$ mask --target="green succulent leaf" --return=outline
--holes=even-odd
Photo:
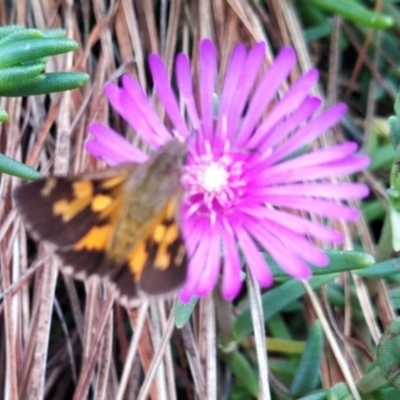
[[[340,15],[345,19],[370,28],[379,29],[387,29],[393,26],[394,22],[393,18],[388,15],[379,14],[363,6],[361,2],[353,0],[307,0],[308,2],[317,6],[321,9],[328,12]]]
[[[31,65],[22,66],[18,66],[8,67],[0,70],[0,95],[3,95],[8,91],[12,90],[16,88],[21,87],[32,85],[44,80],[44,76],[42,77],[39,76],[43,71],[45,67],[44,63],[39,62]]]
[[[377,358],[376,360],[377,364],[380,368],[383,375],[392,385],[400,390],[400,318],[396,318],[389,326],[382,335],[377,348]]]
[[[28,86],[16,89],[12,89],[5,91],[1,95],[10,97],[19,96],[38,95],[48,93],[60,92],[73,89],[81,86],[85,84],[89,81],[89,74],[78,72],[56,72],[52,73],[40,74],[41,80]]]
[[[17,40],[12,42],[12,46],[10,43],[2,44],[0,42],[0,51],[1,55],[0,62],[0,68],[5,68],[11,66],[16,65],[52,55],[60,54],[71,51],[76,49],[78,45],[75,41],[67,38],[51,38],[41,37],[43,38],[32,40]]]
[[[192,298],[190,302],[186,304],[181,302],[177,299],[175,310],[175,326],[179,329],[183,327],[188,321],[190,318],[197,303],[198,299],[196,298]]]
[[[305,394],[315,389],[320,379],[319,375],[321,359],[323,354],[323,331],[319,321],[315,321],[310,330],[309,336],[298,366],[290,390],[291,394],[297,397]]]
[[[34,169],[33,169],[22,163],[8,157],[3,154],[0,154],[0,171],[5,173],[25,179],[30,180],[40,179],[42,177],[40,173]]]

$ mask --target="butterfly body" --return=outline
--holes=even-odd
[[[130,300],[138,296],[138,290],[151,295],[161,295],[175,290],[185,282],[187,261],[184,242],[180,229],[179,216],[181,197],[181,180],[182,168],[187,152],[186,144],[182,143],[177,140],[171,140],[144,164],[126,164],[104,170],[67,177],[49,177],[21,185],[14,193],[15,203],[28,228],[37,239],[47,241],[55,245],[56,251],[67,267],[63,269],[81,279],[93,276],[105,277],[113,282],[123,300]]]
[[[120,208],[124,211],[117,222],[115,231],[111,247],[111,258],[117,259],[127,252],[137,242],[138,238],[148,234],[153,229],[155,224],[161,222],[162,215],[160,214],[165,207],[168,201],[174,198],[180,199],[181,195],[181,169],[184,158],[186,154],[184,145],[178,141],[174,142],[168,147],[163,149],[145,164],[138,166],[128,179],[125,185],[122,198],[123,206]],[[181,156],[181,162],[176,161]],[[179,218],[179,216],[171,216],[169,217]]]

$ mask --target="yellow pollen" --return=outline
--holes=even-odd
[[[225,168],[216,162],[210,162],[203,170],[199,180],[204,190],[211,193],[218,193],[226,187],[228,183],[228,173]]]

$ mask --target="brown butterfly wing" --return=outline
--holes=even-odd
[[[93,209],[93,199],[102,195],[105,202],[107,197],[111,200],[115,200],[118,196],[124,183],[135,166],[128,164],[126,165],[72,177],[50,177],[22,184],[14,192],[14,198],[15,204],[29,230],[37,239],[49,241],[58,247],[68,249],[84,237],[93,226],[104,224],[105,214]]]
[[[37,239],[49,241],[56,246],[56,252],[63,264],[62,271],[82,280],[92,276],[108,277],[111,272],[119,274],[124,280],[119,279],[117,290],[118,294],[129,300],[136,298],[137,292],[135,280],[129,269],[124,270],[110,261],[107,252],[107,246],[111,241],[111,236],[113,232],[113,221],[117,216],[118,203],[124,183],[136,167],[133,163],[98,171],[82,174],[72,177],[50,177],[23,184],[14,191],[14,198],[15,204],[29,230]],[[93,204],[97,197],[97,205],[93,208]]]
[[[121,213],[128,203],[121,203],[128,197],[135,194],[135,189],[126,191],[124,185],[138,167],[132,163],[103,170],[71,177],[51,177],[24,184],[17,188],[14,195],[16,205],[29,229],[36,238],[54,243],[56,251],[66,266],[64,270],[81,280],[91,275],[106,277],[113,282],[120,296],[129,301],[137,295],[137,283],[143,293],[154,295],[168,293],[182,285],[186,278],[187,261],[185,248],[177,217],[179,194],[167,200],[160,214],[155,214],[153,221],[140,228],[139,240],[122,238],[132,242],[132,251],[128,247],[129,254],[114,252],[116,233],[124,219]],[[152,171],[152,167],[162,161],[169,150],[167,146],[165,153],[159,153],[153,159],[153,164],[143,165],[138,171],[138,180],[146,174],[153,173],[158,176],[157,169]],[[129,182],[136,182],[134,177]]]
[[[68,202],[73,200],[73,192],[71,186],[71,182],[64,178],[59,178],[51,177],[23,184],[14,191],[14,198],[15,204],[23,219],[28,229],[36,239],[49,241],[54,244],[61,247],[67,247],[71,246],[85,234],[89,226],[93,225],[98,217],[95,214],[82,210],[76,218],[64,223],[61,215],[54,215],[53,206],[58,200],[62,199]],[[50,190],[52,186],[54,189]]]
[[[77,244],[73,245],[75,250],[66,252],[62,251],[58,252],[65,264],[73,267],[73,273],[82,279],[91,274],[96,274],[105,277],[114,283],[114,287],[120,300],[123,304],[130,305],[137,296],[137,284],[140,291],[148,295],[163,295],[173,292],[185,282],[187,271],[187,257],[183,238],[176,216],[176,206],[178,202],[175,197],[168,201],[161,213],[161,218],[149,229],[149,233],[141,238],[131,251],[125,262],[113,262],[102,250],[101,238],[96,236],[94,243],[98,244],[98,248],[76,250]],[[79,242],[87,244],[91,241],[86,238],[90,235],[90,230]],[[98,229],[92,226],[91,230]]]
[[[140,290],[150,295],[158,295],[171,292],[177,289],[183,285],[186,279],[187,273],[187,264],[188,262],[184,242],[180,233],[179,236],[171,243],[166,246],[170,263],[166,269],[156,263],[157,253],[159,250],[159,244],[150,239],[147,243],[147,248],[150,255],[140,276],[139,283]]]
[[[132,302],[138,298],[137,284],[132,274],[127,265],[118,265],[111,262],[107,254],[102,251],[94,251],[83,250],[79,251],[59,251],[57,254],[65,265],[62,269],[64,273],[71,274],[78,279],[84,280],[91,276],[98,276],[111,281],[114,285],[112,286],[116,293],[116,298],[127,306],[132,305]]]
[[[187,273],[187,254],[178,219],[179,195],[169,200],[162,214],[162,218],[153,229],[146,239],[145,245],[146,261],[139,277],[139,286],[142,291],[151,295],[157,295],[170,292],[177,289],[185,282]]]

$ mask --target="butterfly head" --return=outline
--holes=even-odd
[[[168,158],[181,165],[181,166],[186,163],[188,152],[188,147],[186,142],[182,142],[178,139],[172,139],[163,146],[159,153],[163,155],[163,157]]]

